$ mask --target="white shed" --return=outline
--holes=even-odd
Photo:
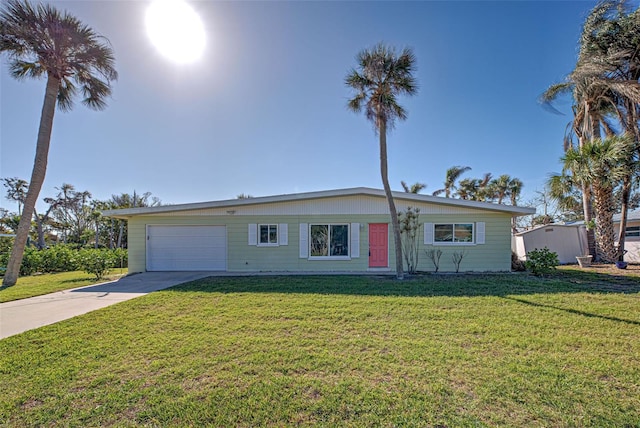
[[[557,253],[560,264],[576,263],[576,256],[588,254],[588,246],[587,241],[586,228],[584,224],[550,224],[514,234],[512,242],[512,249],[517,255],[519,259],[525,260],[527,253],[533,250],[547,248],[551,251]]]

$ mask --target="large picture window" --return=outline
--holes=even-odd
[[[259,227],[259,245],[278,245],[278,224],[260,224]]]
[[[474,231],[474,223],[456,223],[454,224],[434,224],[434,243],[473,243]]]
[[[312,257],[349,257],[349,224],[312,224],[310,227],[310,242],[309,240],[310,250],[309,255]]]

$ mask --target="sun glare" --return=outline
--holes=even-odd
[[[147,8],[145,20],[147,33],[152,42],[162,55],[177,63],[189,63],[198,60],[202,55],[205,45],[205,33],[203,24],[198,14],[185,2],[181,0],[154,0]]]

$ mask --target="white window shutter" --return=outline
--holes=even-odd
[[[309,251],[308,232],[308,223],[299,223],[299,258],[308,258]]]
[[[351,238],[350,236],[351,256],[353,258],[360,258],[360,223],[351,223],[350,228],[351,226]]]
[[[288,245],[288,224],[279,224],[278,227],[278,241],[279,245]]]
[[[249,224],[248,227],[248,245],[253,245],[253,246],[257,245],[257,224]]]
[[[476,225],[476,244],[485,244],[485,222],[477,222]]]
[[[434,223],[424,223],[424,244],[427,245],[432,245],[434,241]]]

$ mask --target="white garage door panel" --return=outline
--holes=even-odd
[[[226,270],[226,226],[147,226],[147,271],[186,271],[209,270]]]

